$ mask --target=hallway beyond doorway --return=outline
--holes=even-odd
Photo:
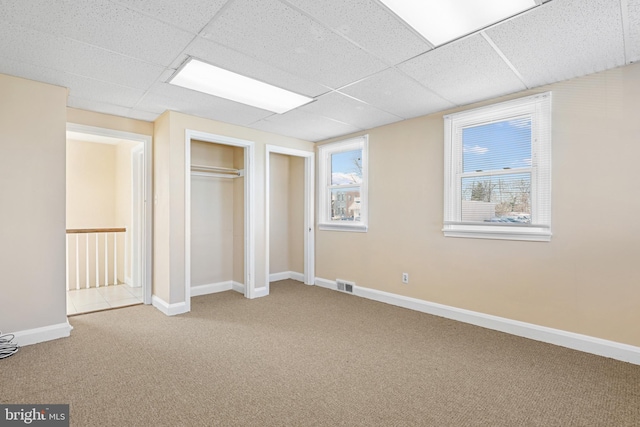
[[[95,288],[75,289],[67,292],[67,316],[72,315],[81,314],[108,309],[129,306],[143,303],[143,292],[142,287],[137,287],[133,288],[125,284],[106,286]]]

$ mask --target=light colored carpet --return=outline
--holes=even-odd
[[[17,355],[0,361],[0,403],[70,403],[72,425],[79,426],[536,426],[640,426],[640,366],[633,365],[500,333],[292,281],[273,282],[270,296],[250,301],[234,291],[192,298],[192,313],[169,318],[148,305],[72,317],[72,337],[23,348]]]

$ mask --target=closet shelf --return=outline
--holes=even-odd
[[[220,167],[200,165],[191,165],[191,174],[195,176],[220,177],[218,178],[236,178],[244,176],[244,170],[242,170],[231,168]]]

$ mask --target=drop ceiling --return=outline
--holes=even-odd
[[[376,0],[94,0],[90,2],[65,0],[0,0],[0,72],[69,88],[68,106],[149,121],[153,121],[167,109],[312,141],[321,140],[632,63],[640,58],[640,0],[537,0],[538,6],[520,15],[433,49],[432,45]],[[190,57],[314,98],[313,102],[281,115],[168,84],[170,77]]]

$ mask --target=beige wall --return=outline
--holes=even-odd
[[[63,88],[0,74],[0,190],[2,205],[0,212],[0,269],[2,276],[0,287],[0,330],[5,333],[20,331],[66,323],[65,268],[65,152],[66,103],[67,91]]]
[[[195,130],[253,141],[255,148],[255,249],[256,257],[254,282],[256,287],[267,286],[265,259],[265,167],[265,144],[271,144],[312,151],[313,143],[234,125],[174,112],[165,112],[155,124],[155,148],[154,152],[155,166],[154,170],[156,203],[155,208],[154,247],[159,249],[154,252],[154,292],[165,301],[172,304],[184,301],[185,275],[184,252],[184,240],[185,220],[184,215],[185,189],[185,129]]]
[[[171,280],[170,276],[171,268],[170,262],[177,259],[177,254],[172,255],[170,220],[171,218],[170,205],[171,201],[169,185],[171,181],[170,176],[171,171],[170,152],[170,138],[169,113],[165,112],[154,123],[153,162],[153,249],[153,274],[152,293],[167,303],[171,301],[170,290]],[[184,156],[182,159],[184,164]],[[184,284],[184,277],[182,283]]]
[[[116,188],[115,211],[115,223],[117,227],[125,227],[127,230],[127,238],[123,239],[122,250],[118,252],[120,256],[123,267],[123,276],[119,277],[120,282],[124,282],[126,276],[127,280],[131,277],[132,253],[131,241],[132,219],[132,149],[142,143],[138,142],[120,141],[116,147],[116,163],[115,182]],[[127,268],[126,273],[124,270],[124,255],[125,253],[124,246],[126,242],[126,252],[128,259],[126,264]]]
[[[154,131],[154,123],[111,115],[67,107],[67,121],[71,123],[122,131],[152,136]]]
[[[304,273],[304,158],[274,153],[270,153],[270,233],[269,270],[271,274],[291,271],[299,273]]]
[[[269,178],[270,186],[270,213],[269,211],[270,224],[269,228],[270,236],[269,242],[270,246],[269,253],[269,270],[270,274],[290,271],[289,262],[290,251],[289,246],[289,193],[290,171],[289,156],[275,153],[270,153],[270,174]]]
[[[104,228],[117,226],[116,219],[116,155],[117,148],[115,145],[68,140],[66,146],[66,223],[68,229],[83,228]]]
[[[245,219],[244,210],[245,182],[244,177],[240,177],[233,180],[234,189],[233,202],[233,275],[232,281],[243,284],[245,283],[244,270],[245,245],[244,240],[244,235]],[[234,163],[233,167],[240,170],[244,169],[244,149],[240,147],[234,147]]]
[[[228,178],[196,176],[191,177],[191,286],[225,282],[233,279],[234,179]],[[193,165],[225,167],[234,168],[234,147],[198,141],[191,141],[191,161]]]
[[[294,156],[289,156],[289,226],[288,230],[289,250],[289,270],[298,273],[304,273],[304,198],[305,158]]]
[[[355,281],[357,285],[443,304],[638,346],[640,342],[637,326],[640,322],[640,222],[636,218],[640,212],[639,182],[640,134],[640,65],[632,65],[514,95],[508,99],[549,90],[553,92],[553,136],[552,239],[550,243],[451,238],[442,235],[443,207],[443,114],[434,114],[370,130],[369,233],[318,231],[316,242],[317,277],[328,279],[342,278]],[[401,272],[410,273],[410,284],[404,285],[401,281]]]

